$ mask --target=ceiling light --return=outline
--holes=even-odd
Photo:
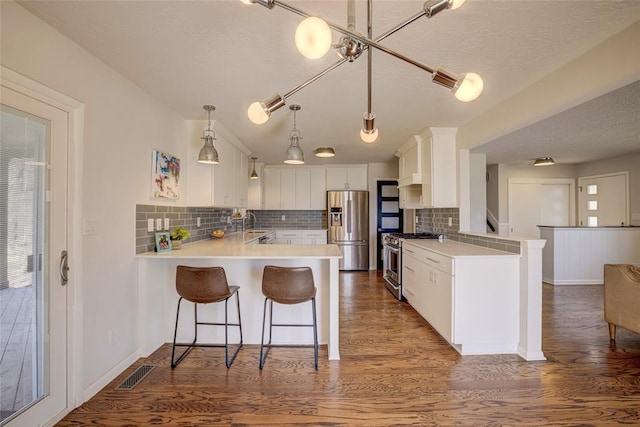
[[[375,126],[375,114],[372,113],[372,49],[368,49],[367,68],[367,111],[363,117],[364,125],[360,132],[360,137],[363,142],[368,143],[374,143],[378,136],[378,130]],[[372,5],[369,0],[367,11],[368,37],[372,38]]]
[[[297,130],[296,125],[296,114],[301,108],[298,104],[293,104],[289,107],[294,113],[294,125],[289,138],[290,144],[285,153],[285,158],[284,163],[291,164],[304,164],[304,155],[302,150],[299,145],[299,141],[301,138],[299,130]]]
[[[365,113],[363,117],[364,125],[360,132],[360,136],[363,142],[368,143],[374,143],[378,136],[378,129],[374,127],[374,123],[375,115],[372,113]]]
[[[276,110],[285,105],[284,99],[281,95],[277,94],[263,102],[255,102],[250,105],[248,109],[248,116],[251,121],[256,124],[262,124],[266,122],[269,118],[272,112]]]
[[[542,158],[535,159],[534,164],[534,166],[547,166],[554,165],[555,163],[552,157],[544,157]]]
[[[252,180],[256,180],[260,178],[259,177],[256,171],[255,160],[258,158],[256,157],[251,157],[251,158],[253,162],[253,169],[250,175],[250,179]]]
[[[317,17],[312,16],[303,20],[298,26],[295,33],[295,43],[298,50],[302,55],[310,59],[318,59],[325,55],[331,47],[332,39],[332,35],[331,30],[325,21]]]
[[[211,111],[215,111],[215,106],[211,105],[204,105],[203,107],[208,113],[208,125],[207,130],[203,131],[203,136],[201,137],[205,142],[202,148],[199,153],[198,160],[196,160],[200,163],[209,164],[219,164],[219,158],[218,153],[213,144],[216,139],[214,131],[211,128]]]
[[[330,147],[320,147],[314,150],[314,155],[317,157],[328,158],[333,157],[336,155],[334,149]]]
[[[468,102],[475,100],[483,91],[483,82],[481,77],[474,73],[456,75],[443,70],[434,68],[381,45],[380,42],[423,16],[430,18],[445,10],[456,9],[463,4],[465,0],[428,0],[423,5],[422,11],[400,23],[373,39],[371,29],[371,16],[372,0],[368,0],[368,33],[366,38],[355,30],[355,0],[348,0],[347,17],[348,26],[347,28],[311,15],[281,0],[241,0],[246,3],[257,3],[269,9],[277,6],[306,18],[296,31],[296,44],[301,52],[308,58],[318,58],[325,53],[305,53],[306,49],[301,49],[301,45],[323,46],[331,45],[331,29],[344,35],[335,47],[340,57],[338,61],[283,95],[276,95],[264,103],[256,102],[249,107],[248,114],[251,121],[257,124],[265,123],[272,112],[283,106],[287,98],[346,62],[354,62],[365,49],[369,49],[369,58],[368,75],[369,83],[367,115],[373,116],[371,109],[371,50],[374,48],[416,66],[432,75],[432,81],[450,89],[459,101]],[[361,137],[368,142],[373,142],[378,135],[372,119],[361,131]]]

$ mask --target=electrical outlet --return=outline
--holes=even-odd
[[[154,220],[151,218],[148,219],[148,224],[147,231],[149,232],[153,232],[154,230]]]
[[[170,226],[170,219],[168,218],[164,218],[164,230],[169,230]]]
[[[226,221],[229,225],[231,222],[231,216],[227,216]]]
[[[448,217],[448,226],[452,226],[452,217]]]
[[[285,221],[286,220],[286,216],[284,215],[282,215],[281,218],[282,221]]]
[[[201,226],[201,219],[202,218],[198,217],[196,219],[196,226],[199,227]]]
[[[418,224],[419,222],[419,218],[416,214],[415,219],[415,223]]]
[[[162,230],[162,226],[163,222],[162,218],[157,218],[156,221],[156,230],[160,231]]]

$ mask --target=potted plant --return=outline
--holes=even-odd
[[[188,238],[192,234],[188,230],[182,227],[175,227],[170,234],[172,242],[172,249],[180,249],[182,241]]]

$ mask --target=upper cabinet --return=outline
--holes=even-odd
[[[350,165],[348,166],[332,166],[326,168],[326,190],[367,190],[368,188],[367,165]]]
[[[398,184],[400,188],[400,202],[401,208],[414,208],[412,209],[443,207],[457,207],[457,187],[456,136],[457,128],[429,128],[424,134],[412,136],[408,141],[397,150],[396,154],[399,158],[399,175]]]
[[[325,171],[323,167],[299,167],[286,166],[282,167],[265,167],[263,171],[263,201],[262,205],[264,209],[311,210],[325,210],[326,203]]]
[[[422,156],[423,173],[422,178],[422,189],[423,207],[431,208],[457,207],[457,181],[456,138],[457,128],[430,128],[422,136],[423,149]]]

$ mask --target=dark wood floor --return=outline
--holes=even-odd
[[[406,304],[393,299],[375,273],[341,273],[341,361],[328,361],[326,347],[321,349],[319,372],[314,371],[312,349],[272,349],[263,372],[258,369],[258,346],[244,346],[231,369],[225,369],[223,350],[196,348],[174,371],[169,367],[170,346],[165,345],[148,358],[140,360],[89,401],[68,415],[59,425],[182,425],[186,426],[243,425],[353,425],[379,426],[400,425],[589,425],[638,424],[640,419],[640,335],[619,329],[617,346],[610,346],[606,324],[603,320],[602,286],[544,287],[543,348],[548,361],[526,362],[514,355],[460,357],[429,325]],[[154,363],[158,366],[132,391],[117,391],[113,388],[142,363]]]

